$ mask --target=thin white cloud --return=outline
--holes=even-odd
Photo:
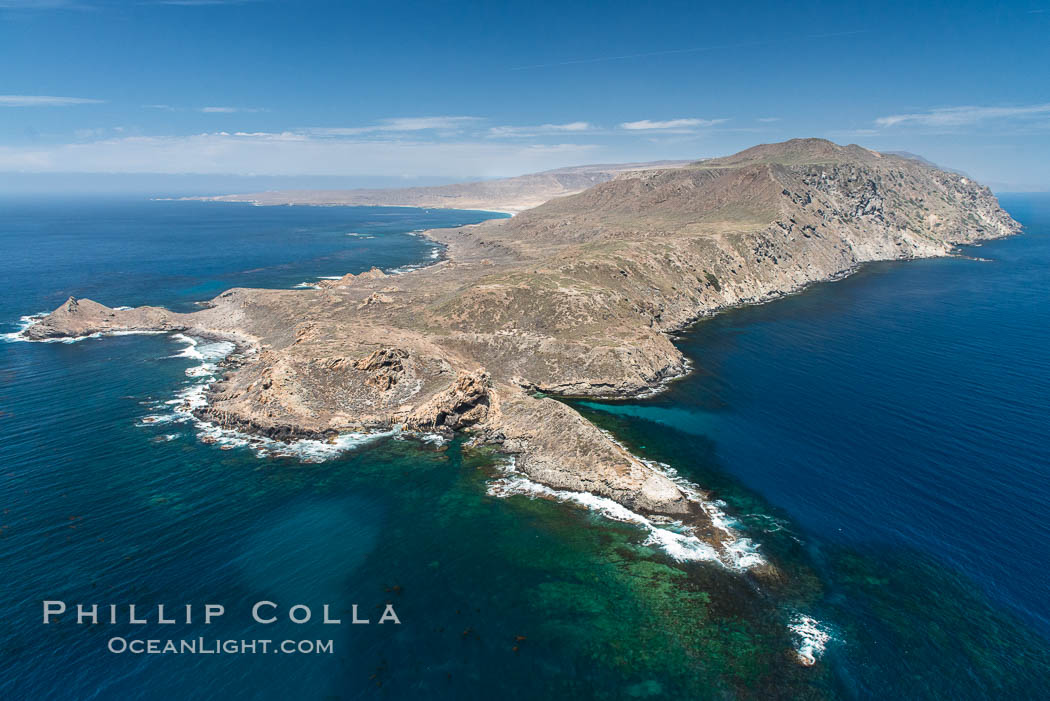
[[[679,118],[661,121],[648,120],[648,119],[630,122],[626,122],[619,124],[622,129],[634,131],[673,130],[691,130],[697,128],[712,126],[726,122],[726,119]]]
[[[592,131],[596,128],[591,123],[584,121],[578,121],[562,124],[545,124],[534,126],[496,126],[489,129],[488,134],[492,137],[524,137],[548,134],[580,133]]]
[[[182,107],[161,103],[159,104],[142,104],[141,108],[161,111],[176,112],[191,111],[209,114],[228,114],[269,112],[264,108],[253,108],[228,106]]]
[[[856,129],[846,129],[830,130],[823,135],[829,138],[833,139],[846,138],[851,138],[861,136],[872,136],[882,134],[882,130],[871,128],[858,128]]]
[[[206,106],[198,109],[199,112],[210,114],[222,114],[245,113],[253,113],[266,111],[264,109],[258,108],[245,108],[226,106]],[[157,106],[160,107],[167,107],[165,106]]]
[[[965,106],[941,108],[924,112],[900,114],[877,118],[875,122],[878,126],[886,128],[902,125],[912,125],[942,127],[953,127],[977,124],[988,120],[1029,118],[1050,114],[1050,103],[1037,105],[1008,107]]]
[[[105,135],[107,131],[105,128],[84,128],[74,130],[74,137],[79,140],[97,139]]]
[[[0,9],[27,10],[77,9],[82,10],[101,9],[109,5],[116,4],[111,0],[107,1],[95,0],[0,0]],[[158,5],[192,6],[231,5],[243,4],[263,1],[261,0],[142,0],[139,4]]]
[[[195,6],[231,5],[244,4],[261,1],[259,0],[155,0],[152,4],[194,7]]]
[[[771,123],[781,121],[781,117],[762,117],[755,120],[762,123]]]
[[[44,107],[67,106],[90,104],[101,104],[104,100],[74,97],[31,95],[0,95],[0,106],[17,107]]]
[[[196,174],[376,176],[443,176],[454,177],[510,175],[570,165],[588,160],[600,147],[588,144],[527,144],[480,139],[434,140],[405,139],[392,135],[387,139],[319,137],[301,132],[222,132],[172,137],[134,136],[52,146],[0,146],[0,172],[67,173],[135,173]]]
[[[321,136],[352,136],[373,133],[417,132],[431,130],[456,131],[483,122],[483,118],[468,116],[437,116],[433,117],[411,117],[391,118],[380,120],[377,124],[355,127],[315,128],[308,130],[311,134]]]
[[[74,0],[0,0],[0,9],[35,10],[75,8],[83,7],[83,4]]]

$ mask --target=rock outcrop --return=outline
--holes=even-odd
[[[102,332],[131,331],[164,331],[182,328],[175,315],[163,308],[151,307],[141,307],[133,309],[113,309],[88,299],[69,297],[62,305],[50,313],[46,318],[27,329],[26,336],[35,340],[70,337],[81,337]]]
[[[235,339],[256,351],[214,388],[203,415],[231,426],[284,438],[399,425],[427,431],[465,430],[518,456],[518,467],[530,478],[554,488],[596,493],[641,511],[685,520],[724,546],[699,503],[665,475],[635,457],[564,404],[534,393],[615,397],[649,391],[688,367],[668,335],[724,307],[769,299],[847,273],[867,261],[947,255],[958,244],[1010,235],[1020,230],[988,190],[964,177],[917,161],[818,140],[795,140],[685,167],[625,173],[574,196],[558,198],[514,218],[427,234],[448,245],[448,260],[392,279],[378,270],[325,283],[321,290],[229,290],[200,312],[181,315],[153,307],[117,311],[87,300],[70,300],[24,333],[37,339],[126,330],[178,330]]]

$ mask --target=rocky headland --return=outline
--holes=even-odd
[[[286,439],[401,427],[425,432],[468,432],[475,440],[516,456],[516,467],[530,479],[551,488],[600,495],[640,513],[683,521],[715,549],[726,550],[736,537],[708,511],[701,494],[683,487],[658,467],[640,460],[565,404],[545,396],[627,397],[651,391],[687,370],[687,362],[670,337],[702,317],[731,306],[765,301],[850,272],[864,262],[949,255],[956,245],[1016,234],[1020,229],[988,189],[960,175],[911,159],[809,138],[755,147],[732,156],[678,167],[624,171],[575,195],[556,198],[511,218],[427,234],[447,246],[447,259],[415,272],[391,276],[378,269],[325,282],[320,290],[230,289],[199,311],[182,315],[155,306],[122,310],[72,298],[23,333],[35,340],[120,331],[168,330],[236,341],[246,352],[243,360],[211,389],[208,404],[197,415],[220,426]]]

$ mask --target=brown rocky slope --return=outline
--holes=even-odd
[[[734,535],[713,527],[703,506],[657,469],[637,459],[569,407],[536,393],[606,397],[643,393],[686,371],[686,361],[668,335],[727,306],[763,301],[847,273],[866,261],[947,255],[956,244],[1015,234],[1019,229],[987,189],[961,176],[909,159],[814,139],[759,146],[729,157],[678,168],[625,173],[576,195],[556,199],[512,218],[428,234],[449,246],[447,261],[397,277],[376,270],[330,282],[320,290],[231,289],[212,300],[210,308],[187,315],[149,307],[120,311],[73,298],[24,333],[34,339],[120,330],[171,330],[236,340],[252,351],[243,364],[217,384],[202,415],[225,426],[287,438],[393,426],[430,431],[462,430],[518,456],[517,467],[533,480],[557,489],[593,492],[641,512],[666,515],[691,523],[716,547],[724,548]]]

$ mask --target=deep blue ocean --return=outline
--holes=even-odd
[[[696,370],[657,397],[630,403],[573,403],[643,456],[667,462],[720,498],[745,532],[784,573],[784,582],[760,587],[711,563],[676,564],[632,527],[561,503],[487,494],[498,459],[483,452],[397,439],[376,440],[319,463],[202,443],[187,423],[143,423],[195,380],[186,373],[200,363],[184,340],[168,335],[116,336],[71,343],[1,343],[0,354],[0,699],[157,699],[657,698],[1040,698],[1050,672],[1050,195],[1009,195],[1001,202],[1026,228],[1025,235],[964,250],[965,257],[868,265],[855,275],[763,306],[737,309],[701,322],[678,340]],[[373,266],[404,271],[441,253],[414,231],[481,221],[492,213],[386,208],[257,207],[220,203],[44,199],[0,202],[1,332],[16,332],[22,316],[53,309],[71,294],[113,305],[161,304],[184,311],[232,286],[294,287]],[[105,648],[112,637],[333,640],[333,654],[114,655]],[[42,600],[137,605],[153,619],[147,625],[76,625],[68,613],[59,624],[41,625]],[[783,622],[795,608],[815,617],[831,638],[817,667],[797,666]],[[155,604],[197,606],[192,623],[155,624]],[[280,623],[253,625],[247,609],[262,598],[279,603]],[[301,626],[286,621],[288,606],[311,605],[315,618]],[[227,613],[210,626],[201,622],[204,603],[224,604]],[[327,627],[317,621],[326,602],[345,625]],[[394,605],[402,624],[376,624],[385,604]],[[349,625],[354,603],[371,625]]]

